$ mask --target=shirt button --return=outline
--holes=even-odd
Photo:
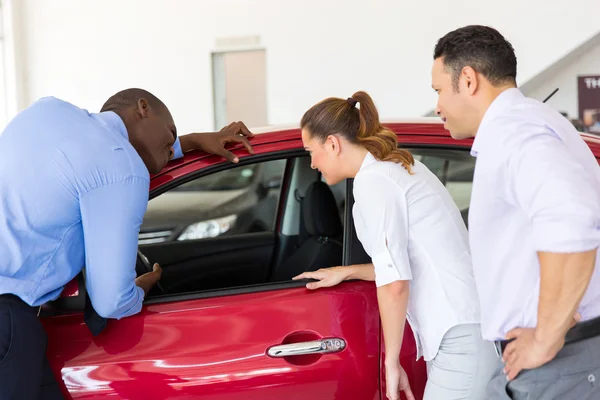
[[[390,268],[393,268],[393,265],[392,264],[388,264],[389,269]]]
[[[591,383],[594,383],[596,379],[594,374],[590,374],[588,377],[588,381]]]

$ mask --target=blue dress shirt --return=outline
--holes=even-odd
[[[90,113],[71,104],[48,96],[36,102],[15,117],[6,127],[0,138],[0,294],[10,293],[18,296],[29,305],[36,306],[57,298],[65,286],[86,266],[86,286],[92,304],[99,315],[106,318],[121,318],[141,311],[144,290],[135,285],[135,268],[138,234],[147,207],[150,177],[144,163],[130,143],[125,125],[115,112]],[[175,158],[183,156],[178,139],[174,145]]]

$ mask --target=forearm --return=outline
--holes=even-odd
[[[352,265],[347,267],[349,272],[348,277],[347,275],[346,280],[353,280],[355,279],[367,281],[375,281],[375,274],[374,265],[371,263],[367,264],[362,264]]]
[[[396,281],[386,285],[378,287],[377,294],[384,339],[385,347],[385,365],[394,365],[398,363],[402,344],[409,292],[409,281]]]
[[[538,321],[535,332],[537,340],[544,343],[557,343],[566,335],[581,300],[587,288],[594,269],[596,250],[586,252],[565,254],[538,252],[540,263],[540,291],[538,311]]]
[[[204,150],[198,148],[198,143],[193,140],[193,136],[196,135],[201,134],[203,133],[195,133],[191,134],[188,134],[177,137],[179,138],[182,153],[185,153],[192,150]]]

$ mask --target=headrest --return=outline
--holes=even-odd
[[[302,209],[304,222],[307,233],[311,236],[326,237],[335,237],[343,234],[343,228],[335,198],[331,190],[327,184],[320,181],[316,181],[309,186],[302,201]]]

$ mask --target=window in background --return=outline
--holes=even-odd
[[[259,127],[267,125],[266,82],[266,58],[264,49],[257,49],[253,50],[243,50],[212,53],[213,87],[214,115],[215,130],[218,130],[234,121],[242,121],[249,127]]]

